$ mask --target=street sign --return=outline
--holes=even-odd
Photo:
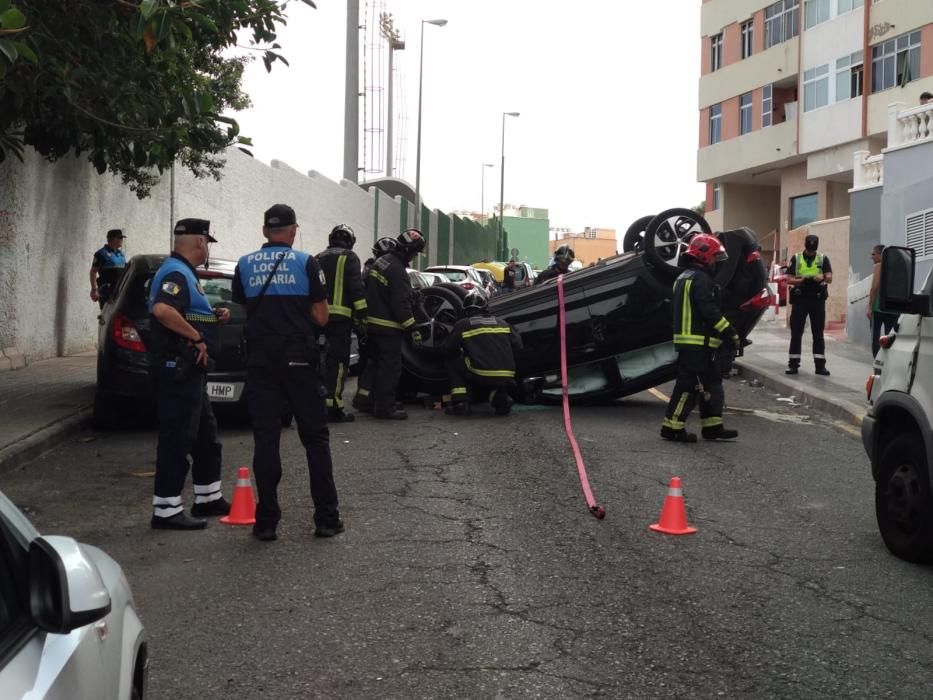
[[[519,254],[519,249],[517,248],[512,248],[510,252],[512,258],[513,257],[517,257]]]

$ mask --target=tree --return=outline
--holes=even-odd
[[[237,122],[224,114],[241,110],[251,103],[241,87],[243,69],[253,53],[261,57],[268,71],[277,60],[287,64],[276,41],[277,25],[285,24],[287,0],[0,0],[0,162],[10,153],[20,157],[26,144],[51,161],[73,154],[86,154],[99,173],[112,171],[143,199],[161,174],[177,160],[199,177],[218,177],[224,164],[222,153],[229,146],[250,147],[250,140],[240,134]],[[313,0],[299,1],[314,8]]]
[[[704,216],[706,212],[706,204],[705,200],[696,205],[692,209],[692,210],[702,216]]]

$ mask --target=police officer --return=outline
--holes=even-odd
[[[513,352],[522,349],[521,337],[509,324],[489,314],[485,297],[477,292],[472,292],[463,299],[463,309],[465,316],[456,323],[441,346],[450,380],[452,401],[444,410],[451,415],[467,415],[470,411],[470,393],[467,387],[473,385],[491,388],[489,400],[497,415],[509,415],[513,401],[508,390],[515,386],[515,361]]]
[[[723,344],[722,337],[728,338],[735,348],[740,348],[740,336],[721,312],[720,291],[707,269],[717,262],[727,259],[727,254],[720,241],[713,235],[697,234],[691,240],[680,262],[688,268],[676,279],[673,290],[673,309],[674,347],[678,351],[676,383],[662,423],[661,436],[668,440],[691,443],[696,442],[696,435],[685,430],[685,421],[699,399],[703,438],[709,440],[728,440],[738,437],[738,431],[724,429],[723,422],[724,393],[720,368],[716,360],[717,349]]]
[[[216,354],[219,342],[217,323],[229,321],[229,310],[213,308],[204,294],[194,268],[207,262],[210,243],[215,242],[209,231],[210,221],[192,218],[179,220],[174,227],[174,251],[157,271],[150,285],[149,310],[151,319],[150,366],[156,386],[159,427],[151,527],[155,529],[202,529],[208,524],[202,517],[226,515],[231,507],[222,495],[220,479],[222,448],[217,436],[217,424],[206,391],[207,372],[211,354]],[[195,500],[190,517],[184,512],[181,495],[187,475],[189,453],[192,458],[192,477]]]
[[[809,316],[813,342],[813,353],[816,375],[830,376],[826,363],[824,333],[825,319],[825,304],[828,297],[828,284],[832,282],[832,268],[828,257],[819,252],[819,238],[814,234],[808,234],[805,238],[805,250],[791,258],[788,268],[791,275],[788,279],[788,284],[791,288],[790,301],[792,307],[790,319],[791,336],[786,374],[793,375],[798,374],[801,358],[802,337]]]
[[[324,333],[327,341],[327,352],[325,370],[326,399],[329,422],[353,422],[354,414],[345,412],[342,397],[345,379],[350,357],[352,329],[356,326],[358,340],[365,337],[365,320],[366,302],[359,259],[352,249],[357,239],[351,227],[345,224],[337,224],[329,234],[329,248],[316,256],[327,281],[329,317]]]
[[[536,278],[534,284],[537,285],[543,282],[556,277],[561,274],[566,274],[569,270],[570,264],[574,261],[575,257],[573,249],[569,246],[565,244],[560,246],[555,250],[552,263],[547,270],[542,271]]]
[[[109,298],[117,281],[126,264],[125,254],[122,250],[123,241],[126,237],[121,229],[112,229],[107,232],[107,243],[94,254],[90,271],[91,299],[98,302],[101,309]]]
[[[414,327],[415,321],[412,311],[411,299],[412,289],[406,268],[414,256],[424,250],[425,241],[418,229],[410,229],[401,233],[393,250],[377,258],[366,279],[366,296],[368,308],[368,349],[370,356],[373,417],[389,419],[407,419],[407,413],[396,405],[395,397],[401,373],[401,356],[405,333],[409,333],[411,341],[417,348],[422,342],[420,334]]]
[[[298,227],[294,210],[286,204],[275,204],[264,213],[263,234],[268,241],[260,249],[239,259],[233,279],[233,300],[247,307],[247,391],[254,438],[253,466],[258,494],[253,535],[261,541],[274,541],[281,513],[277,497],[277,488],[282,472],[279,448],[283,412],[287,402],[295,418],[299,436],[306,452],[314,510],[315,536],[332,537],[344,531],[344,523],[339,519],[338,500],[333,474],[323,381],[317,339],[328,320],[327,290],[324,275],[314,257],[292,248]]]

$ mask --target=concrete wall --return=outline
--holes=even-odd
[[[509,250],[516,248],[520,251],[517,260],[530,263],[533,267],[542,269],[548,265],[550,257],[548,246],[550,234],[549,227],[549,220],[545,218],[514,217],[506,215],[503,219],[503,227],[507,234]]]
[[[827,323],[836,323],[844,321],[849,310],[848,289],[849,231],[849,217],[818,221],[791,231],[787,234],[788,248],[788,261],[791,256],[801,253],[804,249],[804,238],[809,232],[819,236],[820,242],[819,251],[829,257],[833,270],[833,281],[829,286],[829,297],[827,301],[826,312]]]
[[[780,211],[781,193],[778,187],[744,185],[725,183],[722,187],[723,193],[724,213],[721,230],[728,230],[746,226],[755,231],[764,252],[770,262],[777,236],[769,235],[780,227]]]
[[[881,213],[882,187],[873,187],[855,191],[850,194],[850,256],[849,260],[850,276],[850,284],[855,284],[871,275],[872,267],[870,252],[872,247],[881,242]]]
[[[884,183],[881,207],[881,243],[888,245],[905,245],[906,241],[905,225],[907,216],[922,210],[933,208],[933,169],[930,164],[933,163],[933,142],[891,151],[884,154]],[[922,284],[933,265],[933,258],[918,261],[916,278],[918,285]]]

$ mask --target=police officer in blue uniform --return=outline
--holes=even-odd
[[[114,286],[125,268],[126,260],[122,249],[123,241],[126,237],[121,229],[112,229],[107,232],[107,243],[94,254],[90,271],[91,299],[98,302],[101,309],[110,297]]]
[[[334,483],[325,398],[326,391],[321,372],[318,339],[328,320],[327,288],[323,272],[314,257],[292,248],[298,227],[294,210],[286,204],[276,204],[264,213],[263,235],[269,240],[261,248],[239,258],[233,281],[233,301],[245,305],[247,314],[247,392],[254,436],[253,466],[258,494],[253,535],[261,541],[275,540],[281,512],[277,497],[277,488],[282,472],[279,451],[282,415],[286,403],[290,406],[307,459],[314,510],[315,536],[332,537],[344,531],[344,525],[339,516],[337,491]]]
[[[194,218],[177,221],[173,254],[159,267],[150,285],[149,310],[151,319],[150,366],[156,386],[159,429],[151,527],[155,529],[193,530],[207,527],[204,517],[226,515],[231,507],[221,493],[221,467],[222,447],[217,436],[217,425],[206,390],[210,355],[218,351],[218,323],[229,321],[229,310],[212,308],[199,283],[195,268],[207,262],[210,242],[215,242],[209,231],[210,221]],[[181,495],[189,467],[188,454],[192,456],[192,477],[195,500],[190,517],[184,512]]]

